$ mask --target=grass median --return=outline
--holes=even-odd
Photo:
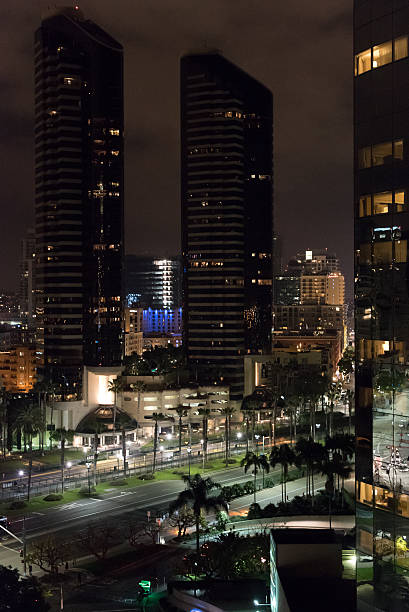
[[[188,474],[188,466],[184,465],[179,468],[161,470],[159,465],[159,470],[155,473],[153,479],[142,479],[138,476],[128,476],[124,478],[118,475],[118,477],[109,481],[98,483],[96,487],[92,487],[90,498],[109,498],[108,494],[117,490],[131,490],[141,486],[167,480],[179,480],[183,474]],[[54,501],[45,501],[46,494],[32,498],[24,508],[11,508],[12,502],[4,502],[0,503],[0,515],[6,516],[11,519],[38,512],[41,513],[48,509],[76,502],[88,498],[87,485],[85,482],[81,489],[65,490],[62,498]],[[190,470],[191,475],[199,474],[207,476],[216,471],[226,470],[225,460],[221,458],[206,462],[204,471],[202,463],[198,464],[192,464]],[[236,462],[229,465],[227,469],[233,469],[239,467],[241,456],[236,458]],[[24,501],[22,497],[20,501]]]

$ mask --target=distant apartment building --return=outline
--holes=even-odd
[[[17,393],[15,392],[27,393],[32,390],[36,381],[37,361],[35,348],[22,345],[6,351],[0,351],[0,385],[10,392]]]
[[[127,255],[125,259],[125,282],[128,305],[136,306],[144,308],[172,310],[181,306],[182,298],[181,294],[182,288],[182,279],[181,261],[178,257],[170,258],[165,258],[131,255]]]
[[[137,307],[127,307],[125,310],[125,355],[128,356],[134,353],[141,355],[144,350],[149,350],[158,346],[163,347],[170,345],[177,347],[182,345],[182,308],[170,309],[157,309]]]
[[[325,271],[329,273],[334,272],[340,272],[340,262],[336,254],[328,253],[327,249],[320,250],[316,249],[301,251],[295,257],[296,261],[300,264],[304,272],[313,274]]]
[[[345,297],[345,280],[343,275],[338,272],[327,273],[323,272],[312,275],[303,274],[300,278],[300,304],[306,304],[344,305]]]

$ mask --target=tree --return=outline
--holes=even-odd
[[[211,414],[211,409],[206,407],[202,407],[197,411],[202,417],[202,424],[203,446],[203,451],[206,462],[207,459],[208,437],[208,424],[209,418]]]
[[[52,439],[60,442],[61,448],[60,462],[61,466],[61,482],[62,492],[64,492],[64,488],[65,450],[65,446],[66,442],[72,443],[75,431],[70,429],[66,430],[65,427],[61,427],[50,433]]]
[[[251,421],[251,437],[253,449],[255,446],[255,418],[258,413],[260,409],[260,405],[262,401],[255,391],[253,394],[244,397],[242,403],[241,410],[245,416],[246,414],[248,421],[246,428],[247,449],[247,453],[249,449],[248,439],[249,441],[249,434],[248,432],[250,423]]]
[[[231,418],[235,411],[234,407],[227,405],[221,409],[221,413],[225,416],[225,462],[226,468],[228,465],[229,456],[230,450],[231,428]]]
[[[107,428],[106,424],[99,420],[95,414],[91,414],[86,417],[84,421],[81,422],[77,428],[83,433],[85,433],[93,435],[93,482],[94,486],[96,485],[97,467],[98,454],[99,438],[99,434],[106,432]]]
[[[140,410],[141,406],[140,403],[141,397],[141,393],[145,391],[146,387],[146,384],[142,381],[137,381],[133,383],[132,382],[129,386],[133,392],[137,392],[138,402],[138,412],[140,416]],[[138,436],[138,430],[137,432],[137,438]]]
[[[304,407],[309,403],[309,436],[315,441],[316,428],[315,425],[315,417],[316,407],[320,397],[321,398],[328,383],[328,379],[322,375],[322,372],[317,370],[313,371],[306,371],[300,372],[295,380],[294,387],[295,394],[300,398],[301,402]]]
[[[178,416],[178,436],[179,456],[179,465],[183,464],[182,463],[182,421],[183,417],[187,416],[187,408],[180,404],[179,405],[171,409],[171,410],[175,411],[177,416]]]
[[[341,398],[342,390],[342,384],[334,382],[330,382],[327,389],[326,394],[329,401],[330,407],[330,413],[328,434],[331,438],[333,434],[333,418],[334,406],[335,402]]]
[[[98,559],[104,559],[109,549],[118,542],[118,529],[110,522],[108,523],[93,525],[88,525],[85,534],[82,535],[80,545],[85,551],[94,555]]]
[[[345,380],[349,381],[354,369],[354,360],[355,356],[354,351],[352,347],[347,347],[344,352],[339,362],[338,363],[338,367],[340,372],[342,376]]]
[[[314,504],[314,473],[319,470],[323,462],[326,458],[326,452],[324,448],[321,444],[314,442],[312,438],[300,438],[296,444],[296,456],[295,463],[299,466],[305,465],[306,469],[306,495],[311,496],[312,504]]]
[[[257,476],[257,473],[261,470],[263,470],[263,475],[265,471],[269,472],[270,467],[268,463],[267,459],[265,455],[257,455],[256,453],[249,451],[241,461],[240,465],[244,468],[245,474],[253,466],[254,484],[254,503],[256,503]]]
[[[41,414],[37,406],[35,406],[27,401],[25,401],[21,406],[20,411],[17,417],[16,422],[22,429],[27,440],[28,440],[29,452],[29,468],[28,473],[27,496],[27,501],[30,501],[30,496],[32,476],[33,450],[33,437],[42,429],[42,421]]]
[[[221,494],[213,496],[208,495],[215,489],[219,490],[221,486],[210,478],[202,478],[198,473],[193,476],[184,476],[182,477],[188,488],[179,493],[178,497],[170,506],[169,510],[171,514],[183,507],[187,506],[192,508],[195,517],[196,533],[196,552],[199,553],[200,543],[200,537],[199,533],[202,509],[206,512],[213,510],[217,511],[222,508],[228,511],[228,505]]]
[[[277,464],[281,464],[281,481],[282,503],[286,502],[287,498],[287,491],[286,486],[288,478],[288,470],[289,466],[294,464],[296,459],[295,454],[293,450],[288,444],[283,444],[279,446],[273,447],[270,456],[270,465],[274,468]]]
[[[118,395],[124,388],[124,383],[121,377],[118,376],[117,378],[108,381],[107,390],[114,393],[114,400],[113,423],[113,427],[114,433],[116,430],[116,425],[117,403],[117,399]]]
[[[176,527],[178,530],[178,538],[185,536],[188,528],[194,526],[196,521],[194,513],[192,508],[186,505],[185,505],[171,515],[168,520],[168,524],[172,527]]]
[[[326,458],[322,463],[320,469],[322,475],[326,476],[326,481],[325,488],[328,494],[329,504],[329,511],[330,529],[331,527],[331,520],[332,514],[331,509],[335,494],[335,475],[342,479],[342,481],[350,476],[352,469],[349,463],[343,460],[340,454],[334,453],[331,458],[329,453]]]
[[[121,432],[122,451],[123,461],[123,466],[124,476],[126,476],[126,467],[127,463],[126,458],[127,453],[126,440],[126,431],[131,430],[137,428],[137,424],[126,412],[121,411],[118,412],[116,422],[118,427]]]
[[[1,448],[1,452],[3,455],[4,460],[6,456],[7,446],[7,435],[8,413],[8,409],[10,402],[10,394],[3,385],[0,389],[0,424]]]
[[[351,432],[352,411],[354,406],[355,400],[355,392],[351,389],[347,389],[345,395],[348,407],[348,434],[352,433]]]
[[[45,600],[41,586],[36,578],[32,577],[26,578],[21,578],[17,569],[8,568],[4,566],[0,566],[0,610],[3,612],[46,612],[51,608]]]
[[[154,412],[151,417],[155,424],[154,424],[153,447],[153,460],[152,473],[155,473],[156,467],[157,448],[158,440],[158,436],[159,422],[165,420],[165,415],[161,413],[158,413]]]
[[[54,537],[50,536],[42,540],[37,540],[31,541],[27,556],[27,562],[38,566],[41,570],[54,576],[58,574],[60,567],[64,565],[70,559],[70,550],[68,544],[60,540],[57,541]]]

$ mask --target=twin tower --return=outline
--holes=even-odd
[[[82,366],[120,366],[122,355],[124,180],[123,50],[120,44],[75,8],[50,12],[35,35],[35,156],[36,290],[38,333],[44,355],[44,375],[62,388],[63,400],[80,397]],[[239,399],[243,392],[243,354],[268,350],[271,344],[272,310],[273,179],[272,170],[272,97],[270,91],[217,53],[184,56],[181,61],[181,196],[182,218],[184,345],[191,366],[212,371],[231,386],[231,399]]]

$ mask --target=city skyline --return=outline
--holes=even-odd
[[[352,223],[349,215],[331,212],[345,210],[345,202],[352,204],[351,156],[352,131],[351,127],[352,91],[349,70],[351,9],[340,10],[335,1],[308,11],[294,1],[283,7],[270,7],[261,3],[250,14],[239,1],[233,14],[225,2],[212,2],[194,9],[181,0],[173,9],[165,2],[158,2],[153,9],[146,3],[139,6],[138,11],[128,2],[123,2],[123,11],[115,12],[110,3],[87,0],[80,5],[87,18],[94,20],[123,43],[125,59],[125,125],[126,249],[127,253],[176,254],[180,253],[178,140],[179,130],[178,68],[180,56],[192,49],[206,50],[218,47],[226,57],[278,93],[275,97],[275,113],[278,118],[275,135],[276,181],[276,226],[283,236],[285,258],[296,248],[331,246],[343,261],[348,281],[352,281]],[[2,22],[13,35],[9,43],[4,65],[17,66],[12,72],[4,68],[1,77],[11,100],[3,115],[8,163],[2,173],[3,193],[9,212],[1,237],[3,287],[13,289],[17,284],[17,265],[13,265],[19,241],[32,220],[31,211],[33,198],[32,97],[33,68],[32,55],[32,32],[39,24],[45,2],[24,3],[17,2],[4,13]],[[325,243],[325,239],[336,222],[338,230],[331,245]],[[296,35],[303,36],[303,58],[310,58],[302,63]],[[300,91],[303,95],[304,111],[298,103]],[[343,186],[334,193],[332,187],[335,182]],[[317,157],[307,154],[312,145]],[[169,30],[159,23],[173,23]],[[154,206],[158,214],[150,214]]]

